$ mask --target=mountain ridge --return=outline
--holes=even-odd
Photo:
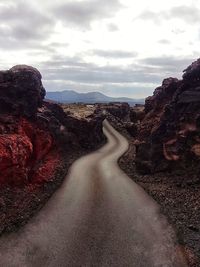
[[[104,103],[109,102],[127,102],[131,104],[137,104],[135,103],[142,104],[144,103],[144,99],[136,99],[125,97],[111,97],[97,91],[84,93],[79,93],[73,90],[65,90],[63,91],[46,92],[46,99],[52,100],[57,102],[68,103],[77,103],[81,102],[86,103],[96,103],[100,102]]]

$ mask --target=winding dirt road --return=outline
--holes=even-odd
[[[108,141],[102,148],[76,161],[72,166],[62,186],[53,196],[39,213],[22,229],[17,233],[1,237],[0,242],[0,267],[94,267],[98,266],[105,267],[183,267],[187,266],[181,253],[176,249],[174,232],[165,219],[159,212],[159,207],[152,199],[119,168],[117,162],[119,158],[128,148],[128,141],[111,127],[105,119],[103,129]]]

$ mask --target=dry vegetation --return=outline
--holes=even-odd
[[[91,105],[87,104],[62,104],[62,107],[66,113],[73,115],[73,117],[80,118],[86,118],[94,113],[95,107],[95,105],[89,104]]]

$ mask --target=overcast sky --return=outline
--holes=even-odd
[[[1,56],[0,69],[8,69],[17,64],[26,64],[31,65],[39,69],[43,77],[43,83],[47,91],[71,89],[81,92],[98,91],[111,96],[126,96],[136,98],[140,98],[151,95],[156,86],[160,85],[163,79],[170,76],[181,78],[182,70],[199,57],[200,37],[200,0],[170,0],[166,1],[156,0],[60,0],[53,1],[46,0],[0,0],[0,50]]]

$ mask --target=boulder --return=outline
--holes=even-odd
[[[42,101],[45,95],[45,90],[42,85],[41,79],[42,77],[39,71],[32,67],[24,65],[17,65],[9,70],[0,72],[0,113],[4,113],[9,112],[16,115],[24,115],[28,117],[32,117],[36,114],[38,107],[42,107]]]

